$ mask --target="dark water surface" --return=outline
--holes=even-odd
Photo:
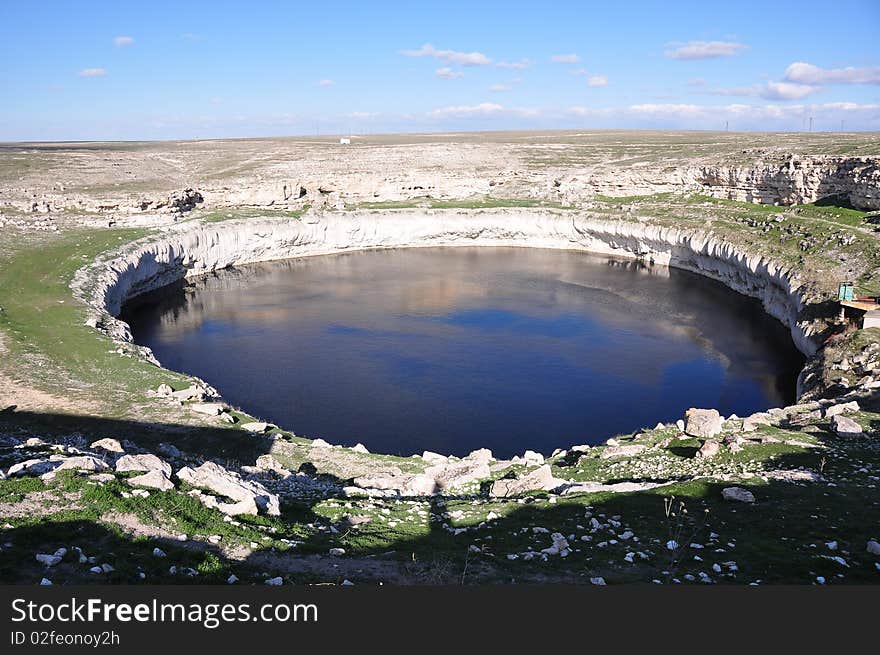
[[[610,436],[680,418],[687,407],[705,407],[740,416],[794,400],[796,375],[803,362],[782,325],[762,312],[760,304],[696,274],[576,252],[510,248],[434,248],[359,252],[248,266],[156,291],[126,306],[123,318],[131,324],[136,342],[151,347],[164,366],[194,374],[217,386],[230,403],[303,435],[348,445],[361,441],[373,452],[410,454],[425,449],[462,455],[477,447],[490,447],[497,456],[509,456],[530,448],[543,452],[580,443],[594,444]]]

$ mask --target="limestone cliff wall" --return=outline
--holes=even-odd
[[[527,210],[440,211],[435,210],[327,214],[299,219],[251,219],[172,230],[148,241],[137,243],[78,272],[73,290],[91,306],[89,323],[126,342],[132,339],[127,325],[115,318],[126,300],[174,281],[241,264],[374,248],[455,246],[515,246],[579,250],[632,258],[685,269],[714,279],[741,293],[760,299],[766,311],[788,326],[797,347],[808,357],[816,351],[814,325],[800,318],[809,293],[794,272],[765,258],[745,252],[710,235],[638,222],[598,220],[561,212]]]

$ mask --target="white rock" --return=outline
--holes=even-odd
[[[125,482],[131,486],[152,488],[162,491],[167,491],[173,489],[174,485],[163,471],[153,470],[144,474],[127,479]]]
[[[604,578],[600,576],[601,577],[591,577],[590,580],[591,584],[598,586],[606,586],[606,582]]]
[[[162,558],[166,557],[166,552],[161,549],[157,547],[155,547],[152,552],[153,556],[158,558]]]
[[[116,462],[115,469],[118,472],[141,471],[145,472],[154,471],[160,471],[167,477],[171,476],[172,470],[171,465],[152,454],[140,454],[138,455],[124,455]]]
[[[41,587],[42,586],[52,586],[52,581],[47,578],[43,577],[40,582]]]
[[[270,578],[265,580],[265,584],[271,586],[281,586],[283,583],[283,578],[279,576],[278,577]]]
[[[861,427],[856,421],[841,415],[836,415],[832,417],[831,425],[832,429],[839,437],[848,438],[859,437],[863,435],[863,431]]]
[[[269,424],[265,422],[249,422],[247,423],[243,423],[240,427],[244,430],[253,433],[263,433],[269,428]]]
[[[353,452],[358,452],[364,454],[369,454],[369,451],[366,446],[361,443],[357,443],[356,445],[352,447]]]
[[[532,463],[538,465],[543,464],[545,460],[544,456],[540,453],[530,450],[526,450],[521,458],[528,463]]]
[[[43,564],[48,567],[54,566],[61,562],[62,557],[52,554],[47,554],[41,553],[35,555],[35,559],[39,562]]]
[[[332,556],[337,557],[345,555],[345,549],[337,547],[335,548],[331,548],[328,552],[328,554]]]
[[[706,439],[714,436],[721,432],[722,428],[723,420],[718,411],[714,409],[705,409],[691,408],[686,411],[685,417],[687,421],[684,432],[692,436]]]
[[[230,574],[230,575],[227,579],[227,584],[232,584],[236,583],[239,579],[236,575],[232,574]]]
[[[743,502],[748,503],[755,503],[755,496],[750,491],[737,487],[729,487],[722,490],[722,497],[726,500]]]
[[[194,403],[187,406],[192,410],[192,411],[209,416],[216,416],[225,411],[226,405],[222,403]]]
[[[867,552],[880,557],[880,543],[873,539],[872,539],[867,542],[866,550]]]

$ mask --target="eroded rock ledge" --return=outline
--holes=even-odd
[[[132,341],[128,325],[115,318],[127,299],[178,280],[241,264],[375,248],[458,246],[512,246],[579,250],[639,259],[658,265],[668,265],[701,274],[721,282],[736,291],[761,300],[766,311],[790,328],[794,343],[807,357],[814,354],[819,326],[801,315],[813,292],[792,269],[778,265],[767,258],[744,251],[709,234],[634,221],[600,220],[559,212],[531,209],[462,211],[418,210],[311,215],[300,219],[250,219],[169,231],[161,236],[132,244],[78,272],[73,284],[75,293],[91,307],[88,322],[121,341]]]

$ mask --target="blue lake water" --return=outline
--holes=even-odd
[[[549,454],[554,448],[583,443],[595,444],[611,436],[678,419],[689,406],[704,407],[741,415],[794,401],[796,374],[804,363],[783,326],[762,312],[760,304],[699,275],[579,252],[512,248],[435,248],[359,252],[245,266],[155,291],[127,305],[122,318],[130,323],[136,342],[151,347],[165,367],[197,375],[220,389],[226,401],[302,435],[347,445],[363,442],[372,452],[408,454],[429,450],[462,455],[477,447],[490,447],[497,456],[511,456],[529,448]]]

